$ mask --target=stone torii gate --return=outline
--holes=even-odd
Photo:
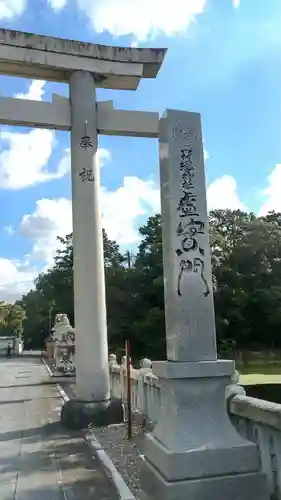
[[[0,99],[0,123],[57,129],[71,131],[71,162],[74,262],[74,293],[76,340],[76,370],[77,400],[65,405],[61,415],[64,421],[84,425],[91,421],[95,423],[112,423],[122,420],[121,404],[110,400],[102,231],[99,195],[99,168],[97,156],[98,134],[160,138],[161,207],[163,220],[163,245],[167,354],[167,361],[157,362],[153,367],[161,382],[163,398],[161,416],[153,433],[147,436],[142,474],[142,498],[157,500],[233,500],[268,500],[264,477],[260,474],[257,447],[240,436],[231,423],[226,410],[225,391],[234,370],[234,362],[217,359],[211,267],[201,126],[200,114],[168,110],[160,121],[157,113],[115,110],[112,102],[95,102],[95,87],[135,91],[141,78],[155,78],[160,68],[167,50],[108,47],[0,29],[0,74],[67,82],[70,88],[70,99],[54,95],[52,102],[37,102],[8,98]]]
[[[95,408],[107,406],[110,396],[108,360],[107,333],[103,249],[99,192],[100,184],[97,151],[99,134],[126,136],[158,137],[158,113],[151,113],[115,110],[112,101],[96,102],[95,87],[125,90],[136,90],[141,78],[156,78],[167,50],[122,48],[104,46],[7,30],[0,30],[0,73],[8,75],[69,83],[70,99],[56,95],[52,95],[52,102],[41,102],[12,98],[0,98],[0,123],[10,125],[19,125],[71,131],[71,159],[74,265],[74,293],[76,340],[76,372],[77,398],[82,401],[96,402]]]

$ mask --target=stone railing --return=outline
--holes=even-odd
[[[233,423],[241,435],[257,444],[260,454],[262,468],[267,477],[271,493],[271,500],[281,500],[281,405],[263,400],[247,397],[241,387],[237,396],[237,386],[233,385],[227,393],[229,414]],[[136,369],[131,366],[131,395],[132,407],[135,417],[149,428],[154,426],[158,419],[161,405],[161,393],[158,378],[152,373],[152,362],[145,357],[140,363],[141,369]],[[121,366],[117,362],[116,356],[112,354],[109,357],[110,379],[112,396],[123,399],[126,409],[127,391],[126,368],[126,358],[122,357]],[[234,377],[233,384],[237,383],[238,379]]]
[[[271,493],[271,500],[281,500],[281,405],[258,399],[247,397],[242,387],[235,385],[238,381],[237,374],[233,378],[234,385],[230,385],[226,394],[226,400],[228,397],[228,410],[233,423],[241,435],[256,443],[258,447],[263,471],[266,475]],[[151,429],[157,421],[160,412],[161,394],[158,378],[152,373],[152,362],[146,358],[141,361],[141,367],[139,371],[131,366],[131,390],[132,408],[136,417]],[[126,357],[122,359],[121,366],[117,363],[115,355],[111,355],[109,359],[112,395],[123,399],[126,407],[127,391],[126,393]]]
[[[237,395],[232,398],[229,403],[229,411],[233,422],[240,434],[250,440],[256,443],[258,447],[263,471],[266,475],[271,494],[271,500],[276,500],[281,499],[281,405],[276,403],[248,397],[244,395]]]
[[[153,423],[157,421],[160,410],[160,388],[157,376],[152,373],[152,362],[145,357],[140,363],[141,368],[139,370],[132,367],[130,368],[131,374],[131,393],[132,409],[151,423]],[[118,365],[115,354],[110,354],[109,359],[111,390],[112,396],[119,397],[126,403],[127,397],[126,357],[122,357],[121,365]]]
[[[161,392],[158,377],[152,371],[152,361],[147,358],[143,358],[140,362],[140,369],[136,369],[130,364],[131,382],[131,399],[132,409],[136,415],[142,416],[144,420],[146,420],[150,427],[157,422],[161,406]],[[126,408],[127,396],[127,381],[126,356],[123,355],[120,366],[117,362],[116,355],[110,353],[109,358],[110,381],[111,389],[111,395],[122,399]],[[237,371],[234,373],[233,384],[237,384],[239,376]]]

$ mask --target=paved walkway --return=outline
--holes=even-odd
[[[62,403],[55,385],[51,383],[45,368],[40,359],[33,356],[25,356],[8,360],[0,358],[0,500],[117,500],[117,494],[100,469],[98,464],[91,456],[90,451],[85,443],[81,434],[68,432],[60,426],[59,417]]]

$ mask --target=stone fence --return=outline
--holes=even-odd
[[[276,500],[281,499],[281,405],[276,403],[249,397],[242,395],[237,395],[230,401],[229,410],[232,420],[241,435],[256,443],[258,447],[263,471],[266,475],[271,494],[271,500]]]
[[[268,401],[247,397],[241,387],[238,395],[236,394],[237,386],[230,386],[228,403],[228,410],[232,421],[240,434],[248,439],[257,443],[260,454],[262,468],[267,478],[271,493],[271,500],[281,499],[281,405]],[[140,361],[140,370],[131,366],[131,397],[133,413],[136,420],[151,430],[159,418],[161,405],[161,390],[157,376],[152,371],[152,363],[149,359],[145,358]],[[122,399],[126,409],[127,395],[126,364],[126,356],[123,357],[120,366],[115,355],[111,353],[109,360],[111,391],[112,395]],[[75,367],[75,361],[73,356],[73,364]],[[238,381],[236,376],[234,383]]]
[[[263,471],[266,475],[271,494],[271,500],[281,499],[281,405],[271,402],[248,397],[241,387],[236,396],[234,387],[232,392],[230,387],[228,403],[228,410],[233,423],[241,435],[256,443],[258,447]],[[157,377],[153,374],[151,361],[146,358],[141,361],[141,367],[139,371],[131,366],[131,391],[132,407],[135,417],[149,429],[153,427],[157,421],[160,412],[161,392]],[[120,397],[126,403],[127,394],[126,387],[126,357],[122,358],[121,366],[117,363],[116,356],[111,353],[109,360],[112,396]]]
[[[130,370],[131,376],[131,391],[132,409],[139,414],[152,423],[157,421],[160,409],[160,387],[157,376],[152,373],[152,363],[150,359],[145,358],[140,361],[140,370],[136,369],[131,366]],[[121,398],[124,402],[126,407],[127,392],[126,357],[123,356],[120,366],[117,362],[116,356],[113,354],[109,354],[110,380],[112,397],[113,396]]]

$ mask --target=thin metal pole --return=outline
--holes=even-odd
[[[126,340],[125,348],[126,352],[126,360],[127,390],[127,404],[128,420],[127,418],[128,424],[128,439],[129,441],[132,437],[132,418],[131,397],[131,383],[130,362],[130,344],[128,340]]]

